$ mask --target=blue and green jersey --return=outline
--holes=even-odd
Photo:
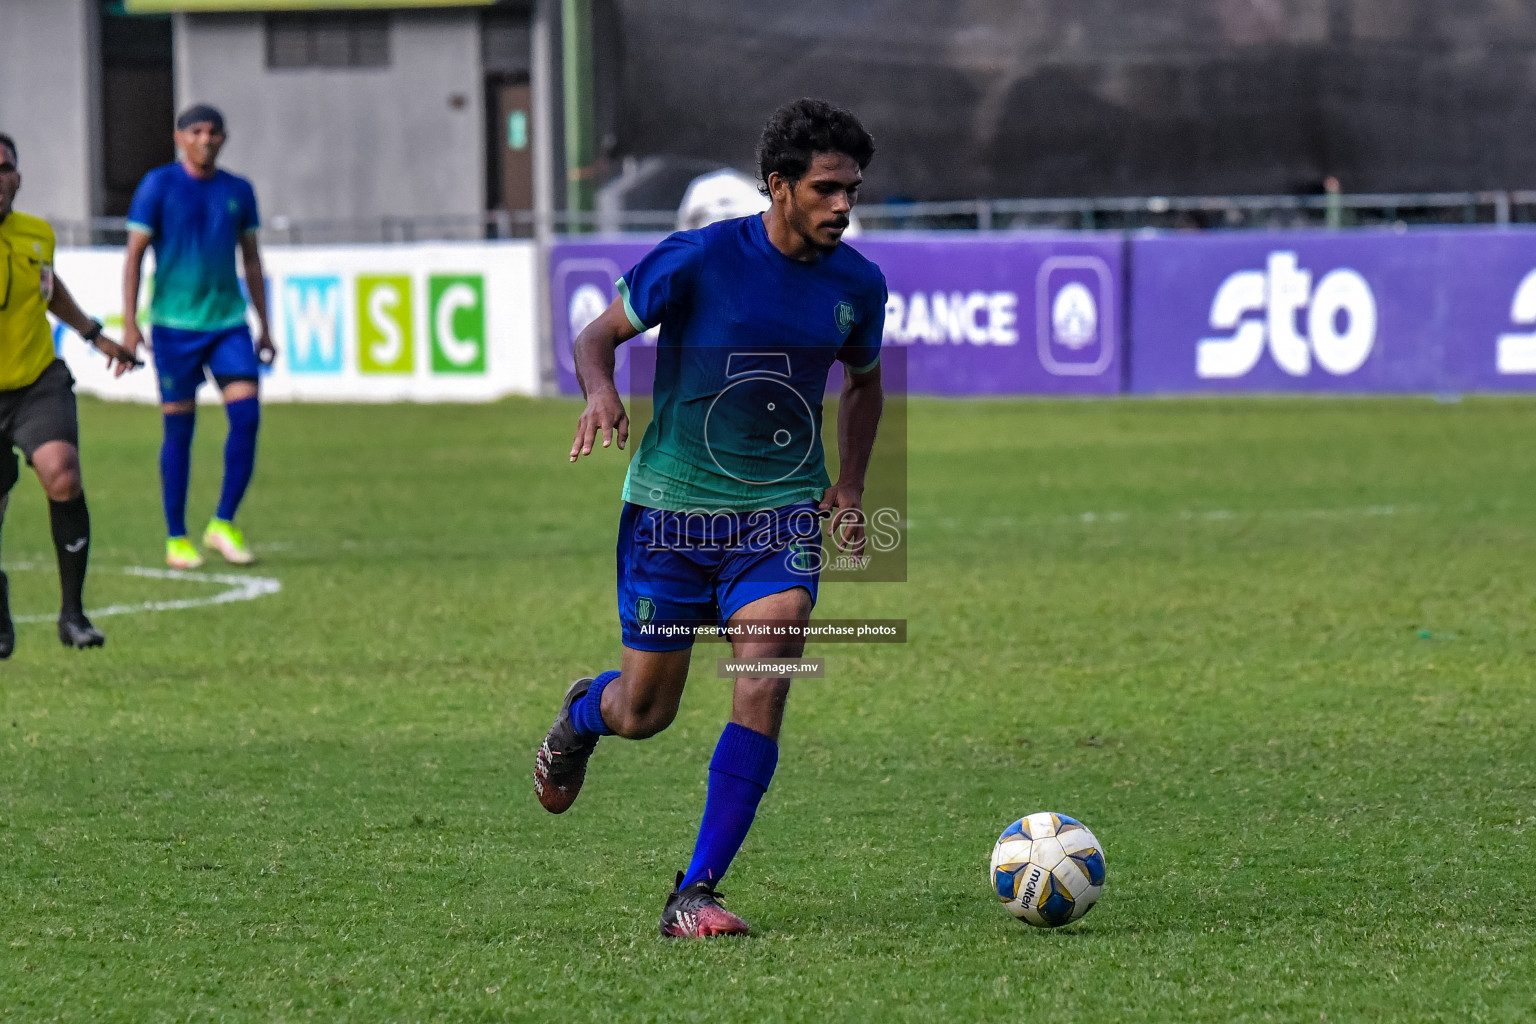
[[[235,253],[241,236],[260,227],[255,191],[247,180],[221,170],[208,180],[196,178],[177,162],[150,171],[139,185],[129,210],[129,229],[149,235],[155,256],[154,292],[150,310],[150,323],[182,330],[216,331],[244,323],[247,304],[237,275]]]
[[[670,235],[617,282],[626,313],[637,331],[660,326],[654,385],[654,413],[629,468],[623,498],[632,504],[672,511],[773,509],[820,498],[829,484],[821,436],[822,400],[834,360],[855,372],[868,372],[879,362],[887,290],[879,268],[844,244],[811,264],[788,258],[770,243],[762,217],[755,215]]]

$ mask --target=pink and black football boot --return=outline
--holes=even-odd
[[[554,723],[536,753],[533,777],[535,790],[541,805],[549,812],[559,814],[567,810],[574,802],[583,784],[588,761],[600,737],[578,733],[571,719],[571,705],[584,696],[594,682],[594,678],[581,678],[574,682],[565,696]]]
[[[724,908],[721,903],[722,897],[706,879],[682,888],[683,872],[678,872],[675,887],[669,896],[661,917],[659,929],[661,937],[694,938],[729,935],[748,935],[750,929],[746,922]]]

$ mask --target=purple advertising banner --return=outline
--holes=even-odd
[[[1087,234],[1000,234],[988,236],[886,235],[849,242],[882,268],[889,288],[884,344],[905,349],[908,391],[917,395],[1107,395],[1122,391],[1124,345],[1121,321],[1124,243],[1119,237]],[[615,298],[614,281],[648,251],[657,239],[627,240],[558,243],[551,251],[554,363],[561,393],[578,394],[571,354],[575,335]],[[626,344],[655,345],[655,332]],[[621,346],[617,376],[624,377],[626,357]]]
[[[1467,228],[1379,232],[1240,233],[1157,237],[1132,241],[1130,390],[1139,393],[1264,391],[1415,392],[1525,390],[1536,388],[1536,230]]]

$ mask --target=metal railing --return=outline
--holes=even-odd
[[[869,204],[856,208],[864,232],[908,231],[1095,230],[1103,231],[1360,228],[1401,226],[1536,224],[1536,190],[1451,193],[1069,198],[1065,199],[991,199],[945,202]],[[482,215],[387,217],[362,220],[270,218],[261,231],[263,243],[296,245],[496,240],[535,237],[536,221],[532,211],[490,211]],[[554,234],[578,234],[598,231],[657,234],[672,230],[677,222],[675,210],[587,213],[555,212],[550,222]],[[62,245],[122,245],[126,238],[126,218],[101,218],[83,222],[51,219]]]
[[[857,211],[865,230],[1141,230],[1305,229],[1423,225],[1536,223],[1536,192],[1489,192],[1470,193],[1342,194],[1259,196],[1110,197],[1077,199],[1023,199],[861,206]]]

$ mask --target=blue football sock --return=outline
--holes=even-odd
[[[164,433],[160,457],[163,507],[169,537],[186,537],[185,512],[190,474],[191,449],[195,422],[195,413],[168,413],[163,415]]]
[[[604,690],[609,683],[620,676],[620,671],[610,670],[598,675],[584,696],[573,703],[571,709],[571,719],[578,732],[590,735],[611,735],[612,731],[603,720],[601,710],[601,699]]]
[[[772,778],[778,759],[778,744],[768,737],[735,723],[729,723],[722,734],[711,761],[706,805],[692,860],[682,882],[682,888],[704,879],[717,886],[742,845],[753,822],[758,805]]]
[[[224,452],[224,477],[216,515],[220,520],[233,521],[254,471],[258,430],[260,422],[260,404],[256,396],[227,403],[226,407],[229,429]]]

